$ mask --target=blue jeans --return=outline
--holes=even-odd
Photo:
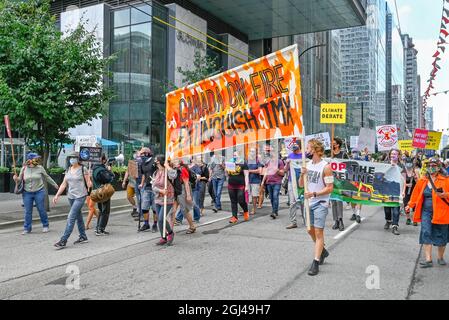
[[[385,220],[389,221],[390,223],[392,220],[392,225],[395,226],[399,226],[400,211],[400,207],[399,206],[397,207],[384,207],[385,216]]]
[[[78,230],[81,237],[87,239],[84,223],[81,210],[87,197],[83,197],[76,199],[68,199],[71,207],[70,211],[68,215],[67,223],[66,228],[62,237],[61,236],[61,241],[66,242],[70,236],[74,228],[75,222],[77,222]]]
[[[163,205],[155,204],[155,208],[158,215],[158,225],[160,233],[161,233],[161,237],[165,238],[165,234],[163,232],[164,209],[164,207]],[[173,233],[173,231],[171,227],[170,222],[168,218],[171,210],[172,209],[172,205],[171,204],[167,204],[167,211],[166,215],[167,219],[166,224],[166,230],[168,233],[169,234]]]
[[[272,207],[272,212],[274,213],[278,213],[279,207],[279,198],[281,186],[281,184],[268,184],[267,187],[269,194]]]
[[[195,188],[193,192],[193,199],[194,203],[193,214],[193,219],[197,222],[199,222],[201,216],[200,213],[200,206],[199,208],[200,202],[200,192],[199,188]]]
[[[184,218],[184,214],[182,209],[179,209],[177,214],[176,216],[176,220],[180,222],[182,222]]]
[[[216,209],[222,209],[221,204],[221,195],[224,182],[224,179],[211,179],[212,183],[215,197],[215,205]]]
[[[24,230],[30,232],[32,229],[32,220],[33,202],[35,203],[38,210],[41,222],[44,228],[49,226],[47,213],[45,209],[45,191],[43,187],[40,191],[32,192],[23,191],[23,194],[22,194],[25,211],[25,215]]]

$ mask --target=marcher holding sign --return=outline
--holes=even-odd
[[[332,200],[332,211],[334,222],[334,226],[331,228],[335,230],[339,228],[339,231],[344,231],[345,227],[344,228],[343,215],[343,202],[338,200]],[[334,158],[341,159],[347,159],[349,158],[347,154],[343,151],[342,152],[341,148],[343,144],[343,140],[338,137],[334,138],[332,148],[333,146],[333,154]]]
[[[299,182],[300,187],[304,187],[304,181],[308,181],[308,189],[303,196],[309,200],[311,228],[308,232],[315,244],[314,260],[308,272],[312,276],[318,274],[319,270],[319,265],[324,263],[324,259],[329,255],[328,251],[324,248],[324,229],[330,198],[333,188],[334,177],[331,168],[327,162],[322,159],[324,152],[324,146],[320,141],[312,139],[307,145],[306,151],[309,159],[311,158],[307,166],[302,168],[301,175]]]

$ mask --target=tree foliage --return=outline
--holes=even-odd
[[[106,74],[111,58],[103,58],[102,49],[92,32],[87,32],[83,22],[68,35],[63,35],[56,27],[55,18],[49,14],[49,1],[32,0],[23,2],[8,0],[0,0],[0,114],[9,114],[12,128],[24,137],[27,144],[35,148],[44,158],[45,165],[50,148],[68,141],[68,130],[104,114],[107,104],[111,97],[111,92],[104,84],[103,78]]]

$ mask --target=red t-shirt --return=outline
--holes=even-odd
[[[181,179],[183,182],[188,181],[189,181],[189,174],[188,170],[184,167],[182,167],[181,170]]]

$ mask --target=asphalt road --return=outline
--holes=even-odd
[[[383,208],[367,207],[362,209],[363,222],[359,225],[349,221],[350,211],[345,211],[345,220],[348,231],[342,234],[331,229],[332,219],[329,214],[325,231],[326,243],[330,255],[316,277],[307,276],[307,272],[313,257],[313,245],[301,223],[298,229],[286,230],[285,226],[289,224],[284,196],[280,202],[284,206],[278,219],[272,220],[269,216],[270,210],[266,207],[249,221],[232,225],[228,223],[229,212],[214,213],[207,211],[196,234],[190,235],[185,234],[186,225],[178,226],[173,247],[160,247],[155,245],[158,239],[158,233],[136,233],[136,223],[131,218],[128,210],[117,211],[110,219],[110,237],[95,237],[92,230],[88,231],[89,243],[77,246],[71,244],[78,237],[75,230],[66,249],[57,251],[53,247],[65,227],[65,221],[52,222],[50,234],[42,234],[37,226],[32,234],[25,236],[20,235],[21,227],[0,230],[0,299],[234,299],[414,299],[449,299],[449,267],[436,266],[431,269],[418,269],[417,265],[420,249],[418,243],[419,227],[405,226],[405,217],[401,217],[400,228],[401,236],[396,236],[384,229]],[[68,279],[79,279],[79,287],[73,282]]]

